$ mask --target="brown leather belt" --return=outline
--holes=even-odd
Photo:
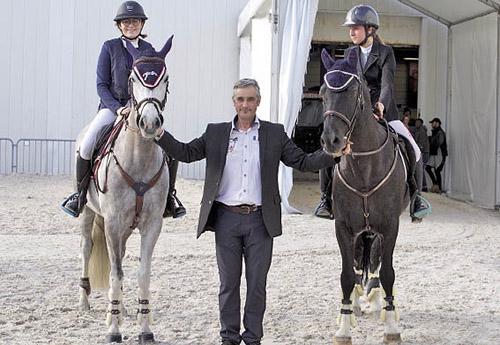
[[[261,206],[244,204],[242,205],[237,205],[233,206],[227,205],[223,203],[217,202],[218,205],[223,208],[232,212],[244,215],[247,215],[253,212],[257,211],[261,209]]]

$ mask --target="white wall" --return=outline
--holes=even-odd
[[[10,138],[15,141],[21,138],[74,139],[81,128],[94,117],[98,103],[95,83],[95,71],[98,57],[103,41],[120,35],[112,19],[123,0],[81,0],[1,0],[2,9],[0,16],[4,30],[4,53],[0,55],[0,62],[4,71],[4,81],[0,85],[0,103],[3,107],[0,117],[0,138]],[[231,101],[232,87],[239,76],[239,41],[236,28],[239,15],[247,0],[217,0],[213,1],[191,0],[141,0],[142,4],[149,18],[143,31],[149,35],[148,40],[159,49],[171,34],[175,34],[173,48],[166,60],[170,75],[170,96],[165,113],[167,126],[175,136],[184,141],[192,140],[203,132],[207,123],[231,119],[234,112]],[[180,175],[191,178],[204,178],[204,162],[188,165],[180,165]]]

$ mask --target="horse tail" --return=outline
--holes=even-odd
[[[110,261],[106,243],[106,239],[104,229],[104,219],[97,214],[94,219],[92,230],[92,239],[93,245],[89,263],[88,273],[92,289],[96,291],[105,291],[109,289]]]
[[[364,284],[366,284],[368,280],[368,276],[371,262],[371,249],[373,241],[373,237],[374,235],[366,231],[365,231],[360,235],[362,236],[363,246],[362,266],[363,276],[363,280]]]

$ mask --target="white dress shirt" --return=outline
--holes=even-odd
[[[233,120],[233,126],[229,138],[226,161],[220,187],[215,200],[228,205],[239,205],[244,204],[257,205],[261,205],[262,201],[261,178],[259,140],[259,128],[260,124],[256,116],[255,121],[249,129],[245,131],[240,131]]]

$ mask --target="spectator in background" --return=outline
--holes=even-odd
[[[442,189],[441,171],[443,170],[446,159],[448,155],[446,137],[445,133],[441,127],[441,120],[436,117],[430,121],[432,128],[432,134],[429,138],[429,154],[430,152],[429,160],[426,167],[426,170],[430,177],[433,183],[433,185],[430,191],[436,193],[441,193]]]
[[[427,129],[425,125],[423,125],[423,121],[420,117],[415,120],[415,130],[413,134],[416,142],[420,149],[422,156],[423,169],[422,186],[422,192],[427,192],[428,191],[425,174],[425,170],[429,159],[429,140],[427,132]]]

